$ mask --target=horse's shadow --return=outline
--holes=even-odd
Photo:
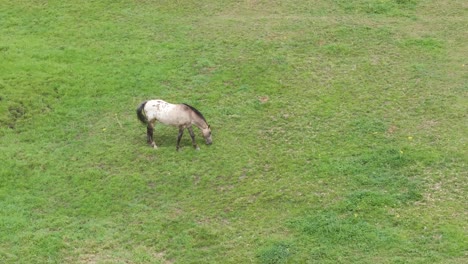
[[[157,126],[154,131],[154,140],[158,148],[174,148],[176,151],[178,131],[175,129],[171,131],[165,128],[159,130]],[[188,147],[193,148],[191,142],[190,136],[188,132],[185,132],[182,138],[180,143],[180,147],[183,148]],[[200,136],[194,131],[196,135],[196,139],[197,143],[204,143],[203,137]],[[145,142],[145,146],[151,147],[147,142],[146,134],[144,137],[141,137],[140,142]]]

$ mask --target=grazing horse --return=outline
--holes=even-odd
[[[147,125],[147,140],[149,145],[154,148],[158,148],[153,138],[154,124],[158,121],[164,124],[174,126],[179,128],[179,132],[177,140],[177,145],[176,149],[180,150],[180,141],[185,129],[189,131],[192,141],[193,146],[196,150],[200,150],[195,141],[195,135],[192,128],[192,124],[201,129],[202,133],[207,145],[212,144],[211,131],[210,127],[201,113],[193,107],[187,104],[173,104],[160,100],[149,100],[142,103],[137,109],[137,118],[143,123]]]

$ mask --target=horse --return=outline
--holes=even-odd
[[[142,102],[136,110],[138,119],[144,124],[147,125],[147,141],[150,146],[156,149],[157,146],[153,138],[153,133],[155,124],[158,120],[161,123],[179,128],[179,133],[177,139],[177,143],[176,150],[179,151],[180,147],[180,141],[185,129],[188,130],[192,140],[192,144],[196,151],[200,149],[195,141],[195,135],[192,128],[192,125],[198,127],[201,131],[207,145],[212,145],[211,129],[203,115],[195,108],[187,104],[172,104],[159,99],[155,100],[149,100]]]

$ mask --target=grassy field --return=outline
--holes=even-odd
[[[466,263],[468,256],[468,232],[467,179],[468,3],[464,0],[381,0],[189,1],[88,1],[0,0],[0,263]],[[213,146],[205,146],[197,129],[200,151],[193,150],[188,134],[184,135],[181,152],[175,150],[177,129],[158,125],[155,134],[158,151],[146,145],[146,129],[137,120],[135,110],[141,101],[155,98],[192,104],[204,114],[213,130]]]

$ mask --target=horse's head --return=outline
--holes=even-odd
[[[203,128],[202,131],[203,136],[205,139],[205,141],[207,145],[211,145],[212,143],[211,131],[210,126],[207,126],[207,128]]]

